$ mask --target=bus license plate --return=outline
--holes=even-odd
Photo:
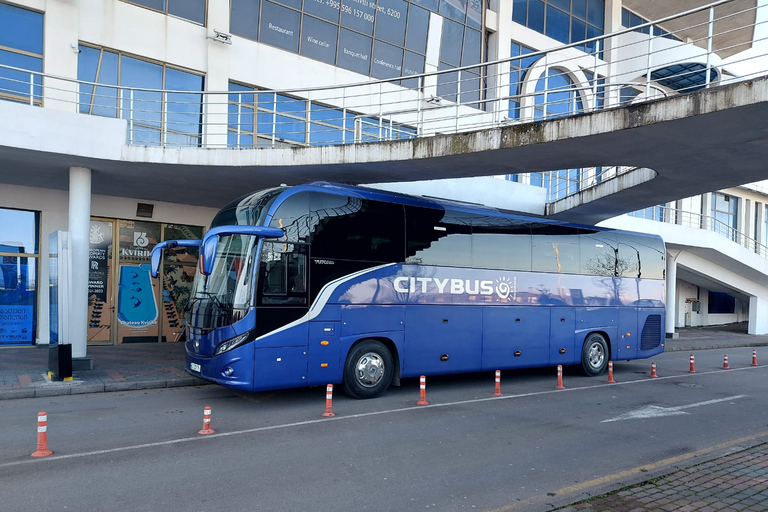
[[[196,363],[190,363],[190,369],[195,372],[200,373],[201,371],[201,365]]]

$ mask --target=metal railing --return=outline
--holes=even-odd
[[[655,206],[634,212],[628,215],[640,218],[711,231],[720,235],[763,257],[768,259],[768,247],[723,221],[712,216],[664,206]]]
[[[647,101],[765,75],[768,71],[757,65],[763,55],[754,52],[740,62],[755,62],[755,69],[739,76],[730,73],[717,54],[732,54],[752,46],[753,40],[731,40],[744,26],[734,27],[728,24],[754,12],[755,7],[732,13],[717,9],[737,0],[721,0],[711,4],[614,33],[542,51],[533,51],[501,60],[435,72],[384,80],[368,80],[359,83],[277,91],[264,89],[255,84],[252,91],[188,91],[148,89],[90,82],[0,65],[0,98],[41,106],[124,119],[128,124],[127,144],[172,147],[239,148],[328,145],[379,142],[485,129],[539,120],[575,115]],[[657,28],[675,26],[670,32],[682,41],[674,40]]]

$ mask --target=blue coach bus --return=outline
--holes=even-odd
[[[157,272],[162,248],[200,245],[200,261],[189,305],[186,339],[187,369],[191,374],[231,388],[252,391],[341,383],[348,394],[359,399],[377,397],[402,377],[561,365],[580,365],[588,376],[603,374],[609,359],[626,360],[649,357],[664,351],[665,247],[660,237],[525,217],[482,206],[389,193],[365,188],[323,182],[262,190],[233,201],[217,214],[203,239],[162,242],[153,251],[153,275]]]

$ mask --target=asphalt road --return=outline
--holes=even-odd
[[[728,451],[768,439],[768,395],[765,391],[768,366],[750,367],[752,349],[730,349],[730,370],[722,370],[723,351],[699,351],[696,355],[696,374],[689,374],[688,353],[668,353],[656,358],[659,378],[649,378],[651,360],[616,363],[615,384],[606,384],[606,376],[586,378],[575,369],[565,369],[565,390],[555,390],[555,369],[502,372],[502,397],[494,399],[492,373],[427,379],[427,406],[418,406],[418,380],[408,379],[379,399],[358,401],[336,392],[333,418],[324,418],[325,388],[246,394],[211,386],[0,401],[0,511],[177,511],[266,511],[427,510],[542,511],[715,457]],[[48,412],[50,458],[34,459],[37,411]],[[214,435],[199,436],[204,405],[212,406]]]

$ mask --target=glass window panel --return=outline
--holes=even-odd
[[[411,3],[417,4],[422,6],[432,11],[437,12],[439,0],[411,0]]]
[[[306,129],[305,122],[288,117],[287,116],[277,115],[275,125],[275,136],[278,138],[290,141],[305,143],[305,131]]]
[[[117,88],[97,86],[94,94],[93,103],[91,114],[107,117],[117,117],[117,100],[119,92]],[[100,84],[113,85],[118,85],[118,54],[102,50],[101,55],[101,60],[97,82]]]
[[[623,275],[629,271],[624,265],[631,265],[632,261],[620,262],[619,255],[619,249],[616,234],[611,232],[604,232],[598,231],[593,233],[585,233],[580,236],[580,255],[581,273],[589,275],[612,276],[618,276]]]
[[[338,31],[338,27],[309,16],[304,16],[301,49],[301,54],[330,64],[335,64],[337,45]]]
[[[548,3],[557,7],[566,12],[570,12],[570,0],[547,0]]]
[[[406,206],[406,264],[428,265],[453,266],[463,267],[471,265],[472,251],[471,225],[460,225],[445,222],[445,217],[449,212],[433,209]]]
[[[244,86],[231,82],[229,84],[229,91],[235,92],[232,94],[228,95],[230,101],[248,104],[253,105],[254,99],[253,88]]]
[[[382,79],[398,77],[402,75],[403,49],[380,41],[374,41],[373,62],[371,69],[371,75],[376,78]]]
[[[38,254],[39,250],[38,242],[39,234],[39,212],[26,211],[0,208],[0,252],[9,253],[15,253]]]
[[[278,112],[284,113],[299,117],[305,118],[307,105],[306,100],[295,98],[280,94],[276,95],[275,110]]]
[[[663,244],[660,240],[640,235],[618,233],[619,258],[621,262],[621,272],[624,277],[663,279],[665,270],[665,252]]]
[[[162,66],[126,56],[121,56],[121,86],[154,89],[163,89],[163,70]],[[134,90],[132,106],[134,123],[145,124],[151,126],[159,127],[161,123],[162,99],[162,92]],[[131,105],[128,92],[126,93],[123,102],[123,117],[129,116],[131,111]],[[154,132],[150,135],[154,141]]]
[[[587,39],[591,39],[603,35],[603,31],[588,24],[587,29]],[[594,41],[586,44],[586,49],[587,53],[594,53],[596,50],[599,41]],[[602,58],[602,53],[604,41],[600,43],[600,49],[601,51],[599,57]]]
[[[441,0],[439,12],[448,17],[463,23],[465,21],[466,13],[466,6],[467,0]]]
[[[375,22],[376,38],[383,40],[402,47],[404,44],[408,4],[403,0],[378,0],[378,9]]]
[[[344,142],[344,131],[340,128],[314,123],[310,123],[310,145],[317,145],[340,144]]]
[[[544,18],[545,6],[542,0],[529,0],[528,7],[528,15],[527,26],[533,30],[543,34],[544,32]]]
[[[159,129],[153,129],[155,128],[135,124],[132,136],[132,144],[138,145],[159,146],[161,142],[161,133]]]
[[[367,3],[363,3],[358,0],[342,0],[341,15],[341,25],[367,35],[372,35],[373,31],[375,10],[375,2],[368,1]]]
[[[464,40],[464,26],[460,24],[444,18],[441,41],[440,60],[443,62],[459,66],[461,62],[462,41]]]
[[[0,69],[0,94],[10,94],[16,96],[21,96],[20,101],[29,102],[30,81],[35,84],[33,91],[34,97],[39,100],[42,95],[42,89],[37,85],[42,83],[40,75],[31,75],[28,73],[6,69]],[[34,71],[42,72],[42,59],[16,53],[0,50],[0,64],[26,69]]]
[[[274,127],[274,118],[272,113],[257,112],[257,133],[271,137]]]
[[[513,0],[513,21],[522,25],[526,25],[526,14],[528,0]]]
[[[578,17],[583,20],[587,20],[587,0],[572,0],[572,14]]]
[[[483,231],[493,231],[493,228],[481,229],[477,232],[479,228],[473,228],[472,241],[472,266],[476,268],[531,271],[531,236],[529,230],[521,228],[520,233],[488,232]]]
[[[29,10],[0,3],[0,45],[37,54],[43,56],[43,14]]]
[[[532,240],[532,270],[538,272],[571,273],[575,274],[579,272],[579,253],[580,251],[579,238],[574,228],[574,235],[533,235]]]
[[[471,103],[480,99],[481,93],[481,84],[480,77],[467,71],[461,71],[461,81],[460,85],[461,91],[460,99],[461,103]]]
[[[479,31],[474,30],[467,28],[464,34],[464,41],[461,65],[464,66],[481,63],[481,35]]]
[[[0,256],[0,345],[6,345],[29,344],[34,343],[36,335],[37,301],[37,288],[36,284],[38,259],[34,258],[7,256]]]
[[[304,12],[320,17],[335,24],[339,24],[340,4],[340,0],[306,0],[304,7]]]
[[[372,42],[371,38],[355,33],[345,29],[340,29],[338,54],[337,59],[337,66],[363,74],[368,75],[370,68]]]
[[[260,26],[260,41],[298,54],[299,42],[299,35],[301,16],[299,12],[278,5],[268,1],[263,1]]]
[[[259,0],[231,0],[230,21],[230,31],[234,34],[254,40],[258,40],[259,20]]]
[[[97,78],[97,72],[101,51],[89,47],[79,46],[78,63],[78,80],[89,82],[96,82]],[[90,111],[93,92],[93,86],[85,84],[79,84],[79,112],[84,113],[89,113]],[[2,88],[2,81],[0,81],[0,88]]]
[[[597,27],[602,31],[604,28],[605,4],[604,0],[588,0],[587,22]]]
[[[445,73],[437,76],[438,82],[437,91],[437,95],[450,101],[456,101],[458,92],[458,72],[454,72],[452,73]],[[439,69],[439,70],[450,69],[453,67],[441,63]]]
[[[518,92],[521,85],[520,82],[520,71],[513,70],[510,74],[510,83],[509,96],[517,96]]]
[[[479,29],[482,27],[482,4],[481,0],[468,0],[467,9],[467,18],[466,23],[471,27]]]
[[[584,40],[586,37],[586,24],[578,19],[574,17],[571,20],[571,42],[576,42]]]
[[[322,122],[343,128],[344,126],[344,112],[341,110],[312,103],[310,110],[310,120]]]
[[[425,57],[405,50],[403,76],[409,76],[424,73],[425,65]],[[419,79],[412,79],[410,80],[403,80],[401,85],[416,89],[419,87]]]
[[[167,130],[178,131],[190,134],[200,134],[202,129],[202,94],[167,93]],[[171,68],[166,69],[165,90],[180,90],[203,91],[203,77]]]
[[[569,43],[570,18],[568,14],[551,6],[547,6],[546,17],[546,28],[545,35],[564,43]]]
[[[168,13],[201,24],[205,25],[206,5],[206,0],[168,0]]]
[[[406,48],[422,54],[426,53],[427,38],[430,15],[428,11],[412,5],[409,8],[407,28]]]

